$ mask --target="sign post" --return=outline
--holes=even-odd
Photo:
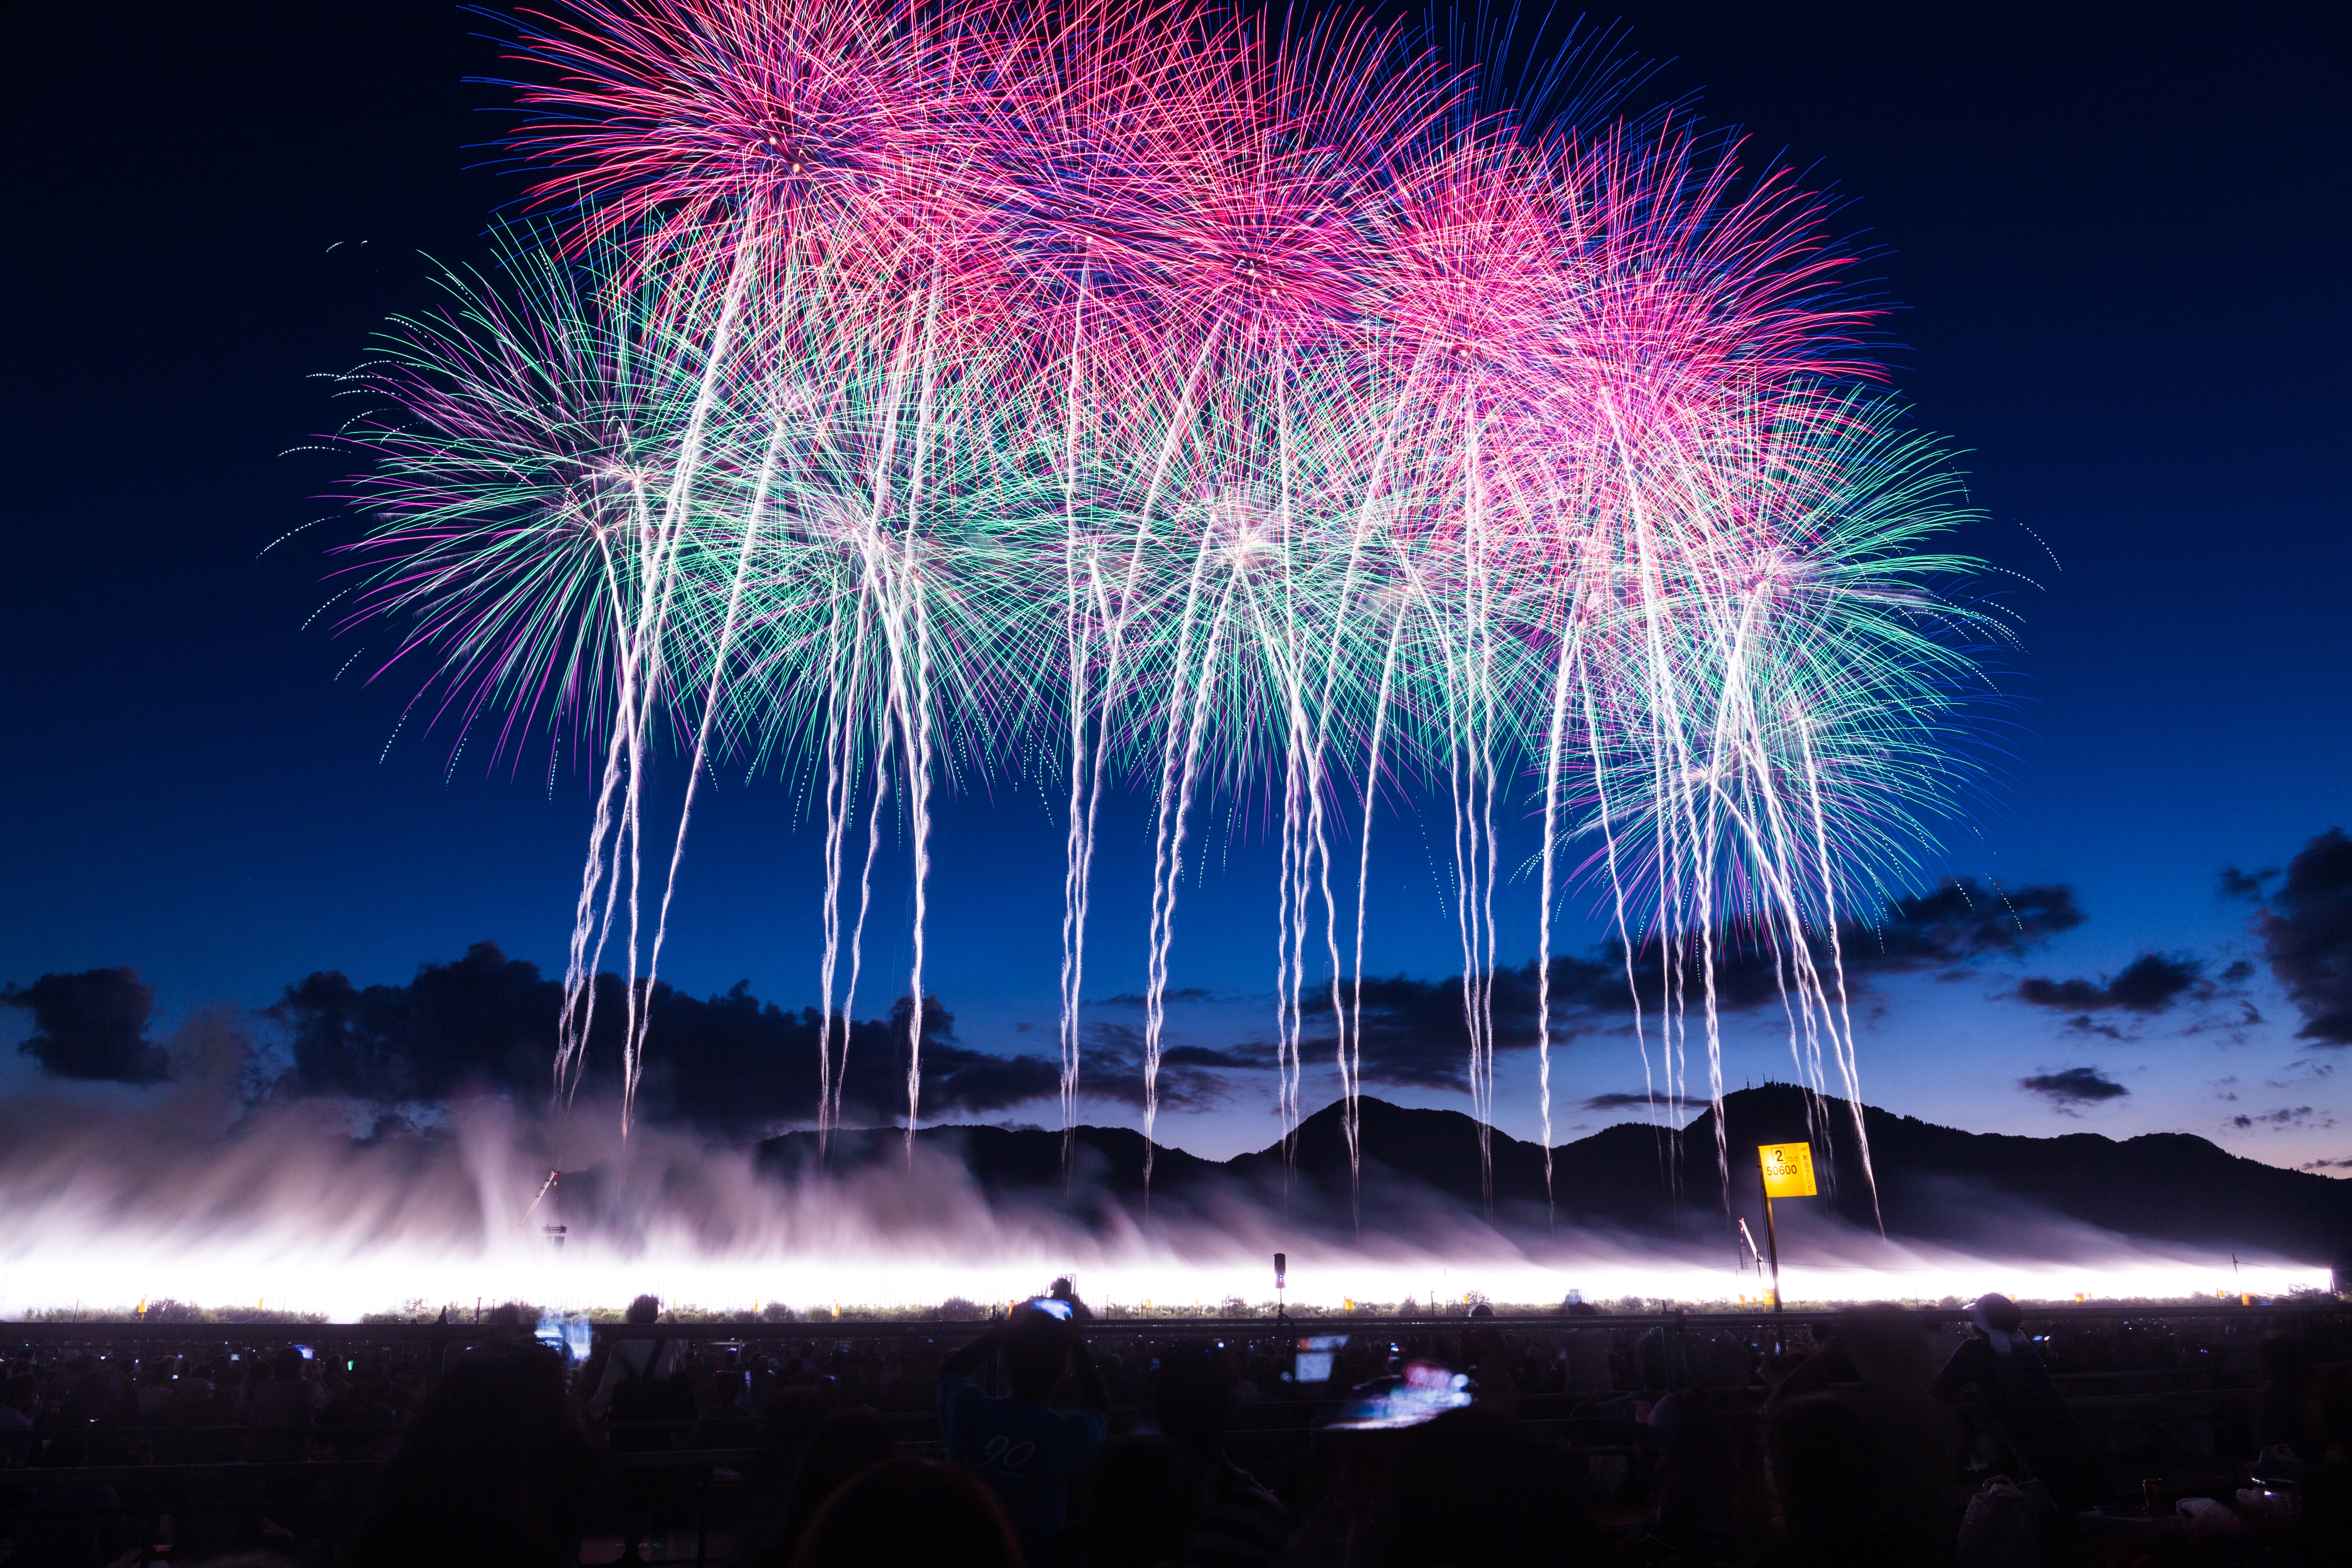
[[[1765,1198],[1769,1258],[1771,1269],[1776,1350],[1785,1352],[1784,1318],[1780,1279],[1773,1204],[1775,1197],[1806,1197],[1817,1194],[1810,1142],[1759,1145],[1759,1153]]]

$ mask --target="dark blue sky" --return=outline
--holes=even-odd
[[[2351,823],[2352,530],[2347,530],[2347,25],[2340,6],[1626,5],[1630,48],[1662,63],[1637,102],[1699,91],[1699,111],[1838,189],[1892,300],[1896,384],[1959,447],[1988,523],[1962,543],[2014,574],[2027,635],[1999,745],[2006,779],[1922,884],[1945,872],[2073,886],[2088,921],[2030,961],[1951,985],[1888,984],[1862,1041],[1866,1090],[1881,1104],[1976,1126],[2048,1131],[2061,1111],[2115,1132],[2180,1126],[2282,1163],[2352,1154],[2351,1100],[2266,971],[2245,987],[2265,1023],[2226,1029],[2177,1008],[2103,1035],[2007,996],[2020,975],[2111,975],[2145,950],[2260,959],[2246,905],[2215,897],[2219,868],[2280,866],[2321,829]],[[167,1016],[217,999],[255,1006],[313,968],[391,982],[481,937],[559,965],[588,808],[583,786],[449,770],[446,739],[391,732],[407,691],[335,679],[360,644],[311,623],[331,520],[256,558],[268,542],[334,510],[320,500],[348,459],[297,447],[334,418],[321,374],[350,366],[383,315],[424,302],[432,255],[469,260],[510,183],[475,168],[499,95],[461,79],[496,68],[474,19],[441,4],[215,9],[89,3],[23,24],[8,60],[6,574],[0,979],[127,963],[155,984]],[[932,976],[971,1045],[1030,1049],[1053,1022],[1060,832],[1035,799],[955,804],[941,826]],[[696,991],[735,982],[794,1006],[814,998],[816,842],[774,785],[722,791],[702,809],[666,975]],[[1264,837],[1244,835],[1180,917],[1175,978],[1227,998],[1187,1016],[1189,1037],[1227,1045],[1267,1037],[1274,931]],[[1444,905],[1410,826],[1394,826],[1372,940],[1376,965],[1435,980],[1459,966]],[[1129,989],[1141,973],[1144,844],[1108,844],[1097,992]],[[1264,1093],[1242,1080],[1223,1108],[1168,1126],[1172,1140],[1216,1149],[1265,1142]],[[1640,1084],[1630,1039],[1595,1036],[1565,1063],[1562,1105]],[[2019,1089],[2081,1068],[2130,1089],[2095,1104]],[[1769,1027],[1736,1039],[1733,1081],[1787,1064]],[[1507,1058],[1504,1121],[1531,1130],[1530,1064]],[[1524,894],[1512,941],[1532,954],[1532,898]]]

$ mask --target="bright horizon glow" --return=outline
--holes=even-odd
[[[780,1302],[798,1312],[936,1306],[955,1297],[989,1305],[1028,1297],[1066,1273],[1096,1309],[1272,1303],[1269,1260],[1257,1255],[1184,1258],[1159,1250],[1079,1255],[1076,1247],[982,1258],[886,1258],[871,1252],[720,1258],[664,1252],[637,1256],[528,1247],[477,1256],[390,1247],[324,1262],[310,1250],[262,1240],[169,1252],[136,1245],[15,1252],[0,1278],[0,1316],[79,1307],[108,1312],[164,1299],[214,1307],[246,1304],[347,1321],[406,1306],[517,1300],[568,1310],[616,1307],[649,1289],[673,1307],[736,1311]],[[1351,1302],[1460,1303],[1470,1291],[1504,1304],[1557,1304],[1571,1289],[1600,1303],[1633,1297],[1687,1303],[1757,1303],[1765,1289],[1753,1272],[1606,1254],[1539,1259],[1501,1257],[1374,1258],[1313,1250],[1291,1252],[1289,1305],[1336,1310]],[[1967,1299],[1994,1289],[2021,1300],[2175,1300],[2249,1292],[2263,1298],[2327,1286],[2326,1269],[2270,1261],[2232,1266],[2228,1257],[2150,1255],[2088,1265],[1990,1260],[1920,1249],[1909,1259],[1881,1266],[1783,1266],[1783,1287],[1791,1303]]]

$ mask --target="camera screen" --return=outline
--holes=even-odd
[[[1348,1335],[1302,1337],[1297,1342],[1294,1377],[1297,1384],[1328,1383],[1331,1378],[1336,1354],[1347,1342]]]

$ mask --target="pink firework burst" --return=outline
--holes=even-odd
[[[954,186],[940,172],[958,160],[958,130],[982,119],[991,7],[966,0],[906,5],[881,0],[683,0],[641,6],[574,0],[567,16],[533,16],[518,42],[519,58],[552,69],[553,80],[522,86],[519,99],[532,116],[512,140],[517,149],[557,170],[530,189],[537,204],[575,204],[579,241],[647,226],[657,245],[736,216],[780,226],[810,248],[864,244],[897,233]]]

